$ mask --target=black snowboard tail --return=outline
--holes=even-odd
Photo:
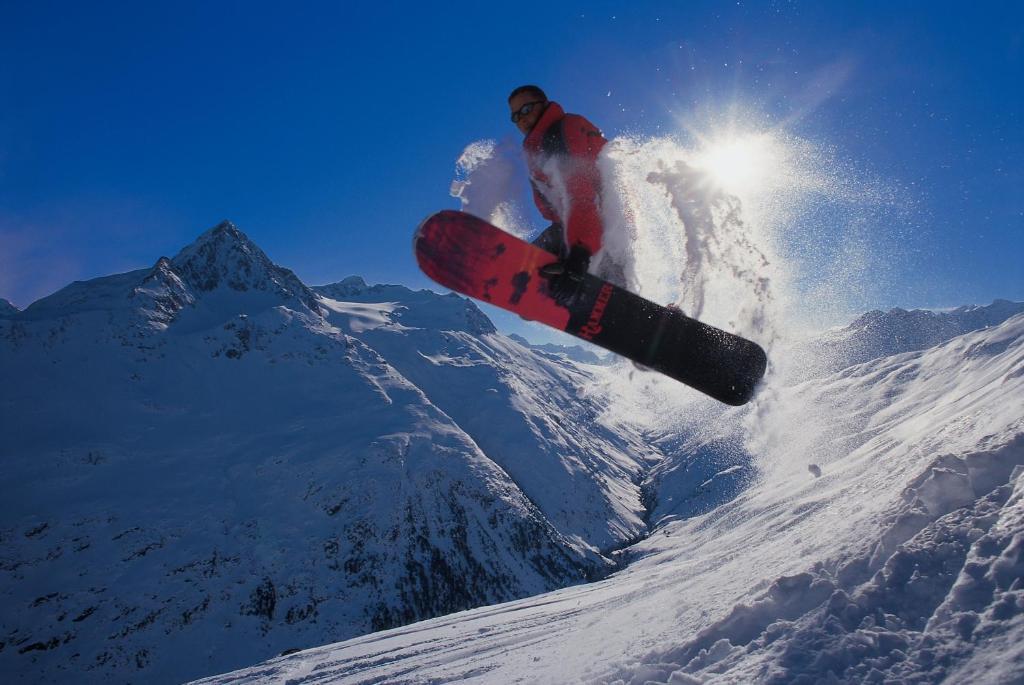
[[[567,332],[682,382],[724,403],[739,406],[749,401],[766,370],[767,358],[763,349],[757,344],[686,316],[678,309],[661,306],[612,284],[588,275],[583,286],[583,294],[572,308]]]

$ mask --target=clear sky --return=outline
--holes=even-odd
[[[899,219],[880,218],[866,229],[873,240],[901,251],[898,282],[871,306],[936,307],[1024,298],[1024,4],[1017,2],[812,2],[292,3],[230,2],[0,2],[0,295],[22,307],[72,281],[152,265],[161,254],[171,256],[209,226],[230,218],[272,257],[312,285],[360,274],[370,281],[428,287],[411,254],[410,236],[420,220],[437,209],[458,206],[447,191],[463,146],[479,138],[513,138],[505,98],[512,86],[537,82],[571,111],[583,113],[610,135],[675,133],[689,117],[738,105],[764,114],[775,125],[821,144],[874,178],[900,188],[909,200]]]

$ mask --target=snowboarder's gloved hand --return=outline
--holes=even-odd
[[[554,299],[561,305],[567,307],[571,305],[580,291],[583,283],[584,277],[588,270],[591,257],[591,253],[584,247],[577,245],[572,247],[566,259],[541,267],[540,274],[548,279],[548,289]]]

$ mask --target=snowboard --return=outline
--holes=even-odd
[[[442,286],[576,336],[690,386],[726,404],[738,406],[749,401],[768,364],[764,350],[755,343],[685,316],[679,309],[662,306],[588,273],[583,278],[578,295],[566,306],[557,303],[548,290],[548,279],[541,270],[559,261],[555,255],[511,235],[481,219],[460,211],[445,210],[428,217],[416,230],[413,246],[418,264],[425,274]]]

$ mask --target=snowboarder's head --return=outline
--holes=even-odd
[[[546,108],[548,103],[547,97],[542,89],[534,85],[524,85],[513,90],[508,99],[512,120],[523,134],[527,135],[534,127]]]

